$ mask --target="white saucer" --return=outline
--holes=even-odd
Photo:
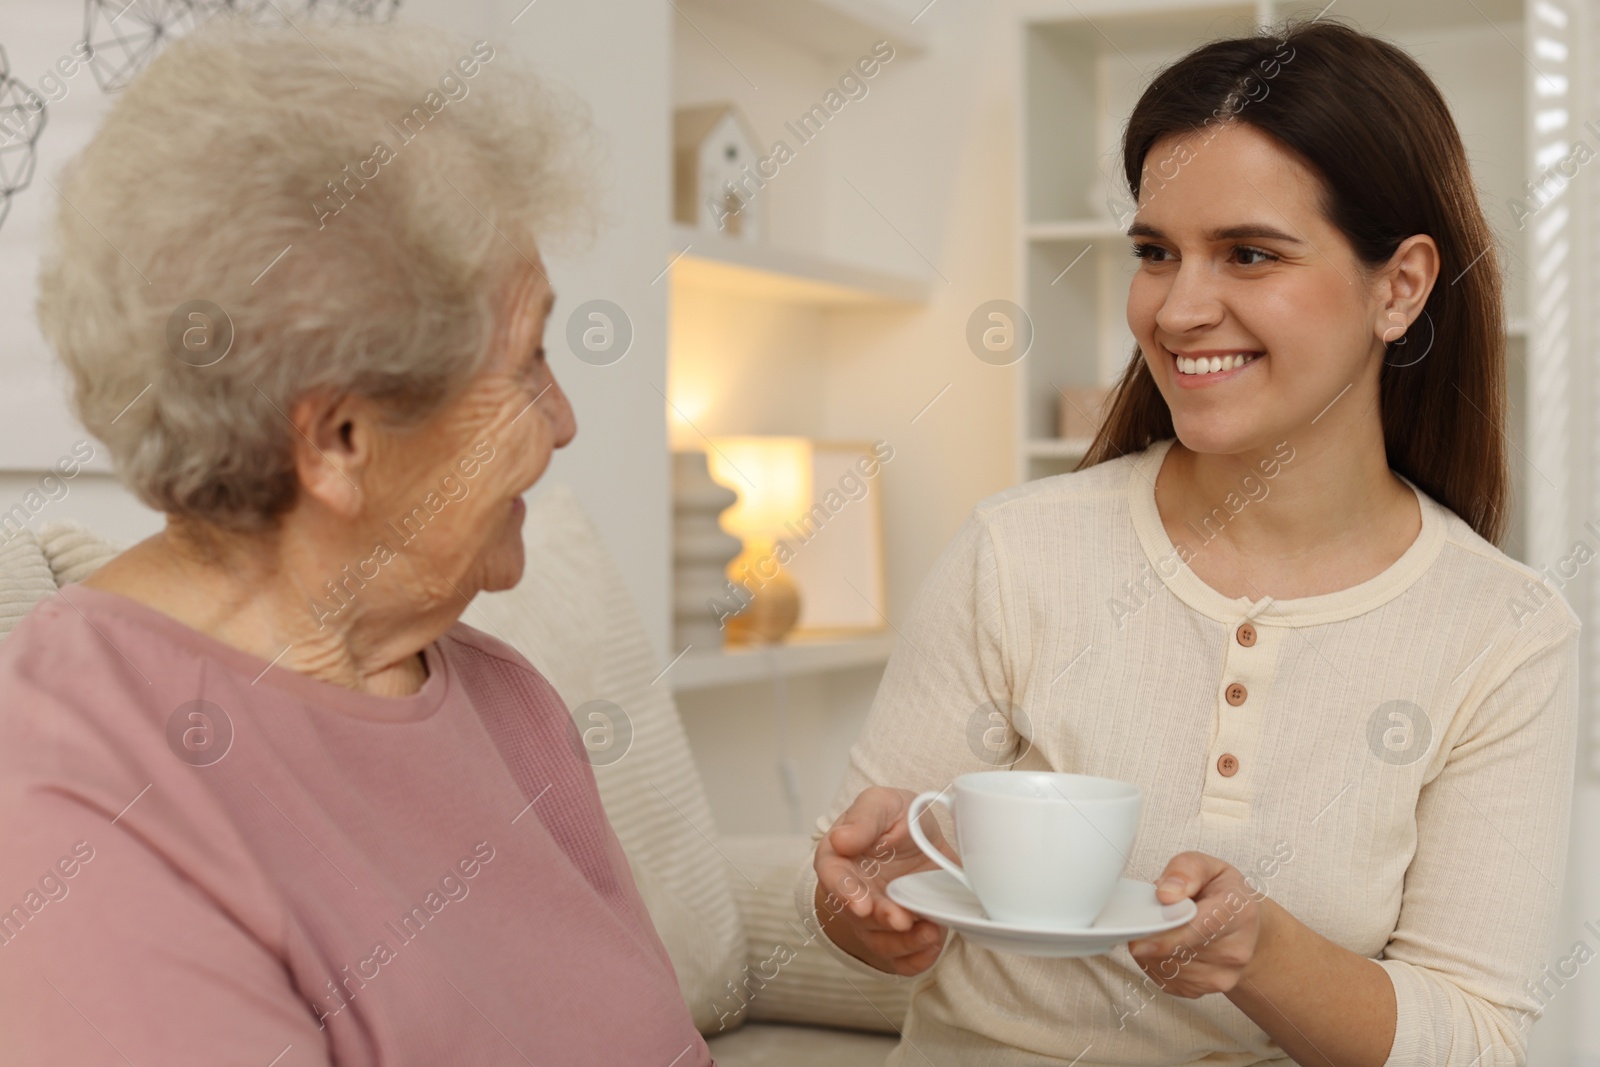
[[[977,946],[1015,954],[1040,957],[1086,957],[1104,954],[1121,944],[1183,925],[1197,914],[1197,907],[1191,898],[1167,906],[1157,903],[1155,885],[1129,879],[1120,880],[1111,898],[1096,920],[1087,928],[1059,929],[999,922],[988,918],[975,896],[946,870],[933,870],[904,876],[887,884],[887,895],[896,903],[936,923],[953,928]]]

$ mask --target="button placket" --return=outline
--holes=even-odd
[[[1259,740],[1266,721],[1265,695],[1269,690],[1283,629],[1262,623],[1259,619],[1237,620],[1225,630],[1220,684],[1215,697],[1215,727],[1207,764],[1202,811],[1245,818],[1252,790],[1250,785],[1258,760]]]

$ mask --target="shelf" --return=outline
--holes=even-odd
[[[1031,439],[1025,442],[1024,449],[1028,456],[1036,458],[1079,458],[1086,454],[1093,443],[1091,438],[1055,438],[1051,439]]]
[[[1397,3],[1393,0],[1344,0],[1329,13],[1361,25],[1367,32],[1392,36],[1398,32],[1419,31],[1436,33],[1441,30],[1465,27],[1480,28],[1495,23],[1517,23],[1523,18],[1523,0],[1473,0],[1469,3],[1450,3],[1439,0],[1429,3]],[[1273,17],[1281,18],[1287,15],[1312,16],[1325,7],[1327,0],[1277,0],[1273,6]]]
[[[875,303],[918,304],[926,300],[930,284],[926,278],[857,265],[817,255],[738,241],[676,223],[671,230],[672,245],[667,255],[673,284],[722,292],[732,295],[811,305],[855,305]]]
[[[770,681],[773,677],[821,673],[859,667],[880,666],[886,663],[895,643],[895,634],[886,633],[846,639],[797,637],[776,646],[747,646],[702,652],[692,649],[667,671],[666,681],[675,693],[739,684]]]
[[[689,11],[706,10],[765,31],[776,38],[834,60],[853,61],[870,52],[878,40],[887,40],[900,55],[915,56],[926,52],[926,37],[920,27],[881,0],[684,0]]]
[[[1095,218],[1032,223],[1025,226],[1025,234],[1028,239],[1038,241],[1089,240],[1106,240],[1126,237],[1126,229],[1114,219],[1108,218],[1101,219]]]

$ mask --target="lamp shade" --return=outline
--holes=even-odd
[[[812,443],[808,438],[771,436],[734,436],[713,438],[707,461],[713,479],[738,493],[738,502],[721,516],[726,530],[746,541],[772,541],[784,536],[784,525],[805,513],[812,506]]]

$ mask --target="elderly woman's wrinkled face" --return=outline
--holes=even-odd
[[[509,279],[488,363],[457,400],[413,433],[398,438],[385,466],[395,483],[382,495],[381,512],[392,516],[389,536],[400,542],[411,580],[421,584],[420,597],[440,601],[513,587],[521,577],[524,562],[521,528],[525,512],[522,496],[546,470],[553,450],[569,443],[577,432],[573,412],[544,357],[543,334],[554,296],[541,266],[521,266]]]

